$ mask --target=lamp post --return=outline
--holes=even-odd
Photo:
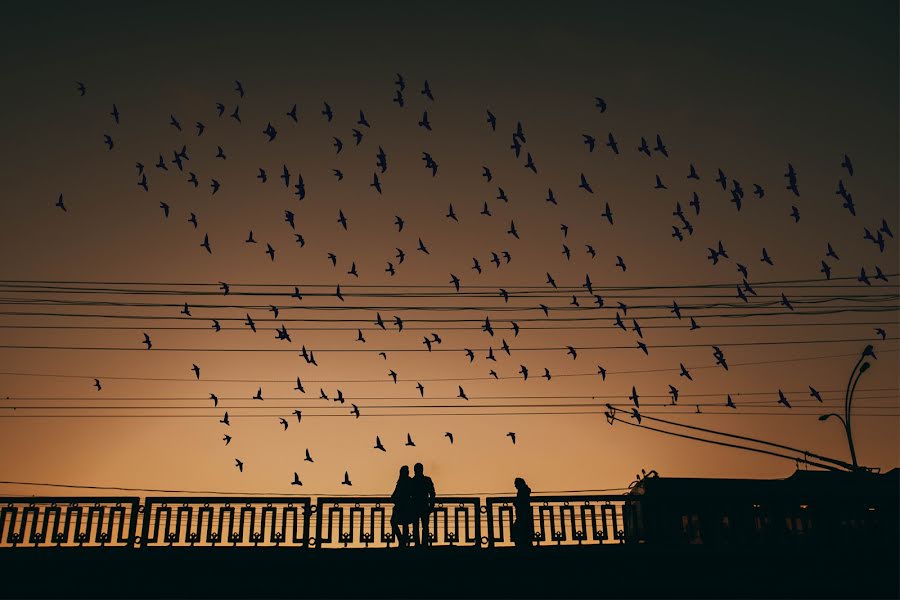
[[[843,424],[848,442],[853,470],[858,470],[859,468],[852,436],[851,419],[851,410],[853,395],[857,384],[862,374],[870,368],[870,363],[863,360],[868,356],[875,357],[872,345],[867,345],[851,373],[846,392],[845,397],[844,413],[843,417],[835,413],[830,413],[824,414],[819,417],[819,421],[825,421],[831,417],[835,417]]]

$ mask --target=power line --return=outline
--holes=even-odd
[[[710,440],[690,435],[667,431],[641,424],[632,423],[621,419],[617,417],[613,417],[614,421],[623,423],[627,425],[686,439],[737,449],[763,454],[786,459],[795,462],[803,462],[812,466],[816,466],[828,470],[837,470],[836,467],[811,461],[805,458],[799,458],[768,450],[735,444],[714,440]]]
[[[47,330],[70,330],[163,331],[211,331],[211,326],[175,326],[83,325],[39,325],[35,324],[5,325],[0,324],[0,329]],[[705,323],[701,328],[722,328],[726,329],[800,327],[874,326],[891,327],[897,323],[884,323],[880,321],[852,321],[848,322],[775,323],[729,323],[725,324]],[[535,332],[539,331],[611,329],[609,325],[552,325],[539,327],[520,328],[521,331]],[[311,332],[356,331],[383,331],[380,327],[372,325],[360,327],[292,327],[291,331]],[[689,325],[655,325],[651,324],[642,326],[642,330],[671,329],[688,329]],[[441,330],[448,331],[483,331],[481,326],[445,327]],[[222,331],[247,331],[247,326],[221,326]],[[435,327],[418,327],[404,325],[404,330],[419,331],[433,331]],[[279,331],[278,327],[262,327],[257,325],[257,331]],[[613,317],[604,320],[614,321]],[[266,321],[276,321],[274,318]]]
[[[0,372],[0,375],[11,376],[69,378],[93,380],[95,378],[113,380],[141,381],[196,382],[196,378],[183,377],[179,378],[163,377],[137,377],[89,374],[85,375],[21,372]],[[729,367],[753,366],[838,358],[859,357],[858,353],[835,354],[729,363]],[[506,376],[498,375],[497,379],[491,376],[469,377],[415,378],[398,378],[397,382],[427,382],[497,380],[520,379],[520,375]],[[234,378],[207,378],[203,381],[214,383],[295,383],[295,379],[266,379],[256,378],[252,379]],[[330,383],[334,384],[357,383],[393,383],[392,379],[309,379],[303,378],[305,383]],[[629,374],[640,374],[679,371],[679,367],[670,368],[638,369],[607,372],[607,376]],[[600,377],[595,371],[584,373],[553,374],[553,378],[566,377]],[[690,370],[722,368],[715,364],[686,367]],[[881,354],[899,352],[900,348],[882,348],[877,351]]]
[[[177,348],[155,347],[150,350],[140,347],[57,346],[43,345],[11,345],[0,345],[0,349],[32,350],[117,351],[158,352],[262,352],[269,353],[298,352],[297,348]],[[845,339],[792,340],[746,342],[718,342],[720,346],[728,347],[823,344],[871,342],[871,338],[849,338]],[[461,348],[435,348],[429,351],[418,348],[321,348],[312,350],[319,353],[354,352],[454,352],[463,353],[469,350],[476,352],[488,352],[491,348]],[[669,344],[647,345],[651,349],[671,349],[711,347],[709,343],[694,343],[692,344]],[[634,345],[626,346],[591,346],[573,347],[577,350],[585,351],[598,350],[632,350],[639,349]],[[568,346],[549,346],[545,347],[525,347],[512,349],[518,352],[566,351]]]
[[[35,285],[39,284],[56,285],[113,285],[210,287],[218,288],[220,282],[153,282],[129,280],[111,281],[89,280],[24,280],[8,279],[0,280],[0,284],[14,284]],[[712,288],[719,287],[732,288],[736,285],[732,282],[722,283],[655,285],[629,286],[615,286],[604,288],[596,285],[596,289],[627,290],[703,288]],[[828,280],[816,279],[801,279],[771,280],[756,282],[753,286],[780,285],[796,283],[830,286],[827,282],[858,281],[856,276],[835,276]],[[302,283],[294,281],[290,282],[261,283],[235,282],[228,284],[237,287],[280,287],[291,288],[295,286],[313,288],[317,287],[333,288],[335,283]],[[449,288],[451,283],[437,285],[433,284],[412,285],[408,284],[347,284],[347,288],[425,289],[434,288]],[[541,286],[507,285],[502,287],[534,289]],[[497,286],[479,285],[472,285],[467,287],[493,289]],[[884,275],[889,278],[900,276],[900,272]]]
[[[606,415],[604,411],[581,411],[527,412],[505,411],[503,412],[431,412],[409,413],[377,414],[362,413],[359,419],[376,418],[441,417],[450,416],[468,417],[553,416]],[[75,415],[47,414],[28,415],[22,414],[0,414],[0,419],[58,418],[65,419],[85,418],[92,419],[106,418],[119,419],[178,419],[193,418],[212,419],[219,415],[147,414],[119,414],[115,415],[101,414],[79,414]],[[808,417],[820,415],[826,413],[802,412],[779,412],[773,411],[757,412],[733,411],[699,412],[676,413],[680,416],[717,416],[722,415],[745,416],[785,416]],[[293,412],[258,414],[232,414],[231,418],[294,418]],[[855,413],[854,418],[879,417],[899,418],[900,413]],[[352,418],[348,410],[348,415],[328,414],[313,414],[303,413],[303,418]],[[673,415],[670,411],[650,411],[642,414],[658,414]]]

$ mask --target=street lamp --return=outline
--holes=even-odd
[[[847,389],[845,393],[845,398],[844,413],[843,417],[835,413],[830,413],[824,414],[819,417],[819,421],[825,421],[831,417],[835,417],[843,424],[847,438],[851,456],[852,466],[854,470],[858,470],[859,468],[852,436],[851,421],[851,410],[853,395],[858,382],[862,374],[870,368],[870,363],[863,360],[868,356],[875,357],[872,345],[867,345],[851,373]]]

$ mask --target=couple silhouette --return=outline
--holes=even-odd
[[[414,466],[414,477],[409,477],[409,466],[401,466],[398,480],[391,498],[393,509],[390,521],[394,536],[400,548],[408,547],[411,540],[418,547],[430,546],[429,517],[433,511],[435,503],[435,489],[432,479],[424,474],[424,466],[418,462]],[[413,533],[410,539],[409,524],[413,524]]]

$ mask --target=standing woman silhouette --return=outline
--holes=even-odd
[[[409,546],[409,524],[412,519],[411,510],[411,488],[412,480],[409,475],[409,466],[402,466],[400,469],[399,477],[391,498],[393,504],[393,508],[390,520],[393,533],[400,549]]]
[[[533,543],[534,535],[533,513],[531,507],[531,490],[528,486],[523,478],[515,478],[514,483],[517,490],[517,494],[513,503],[515,510],[515,520],[511,529],[511,537],[517,548],[531,548]]]

